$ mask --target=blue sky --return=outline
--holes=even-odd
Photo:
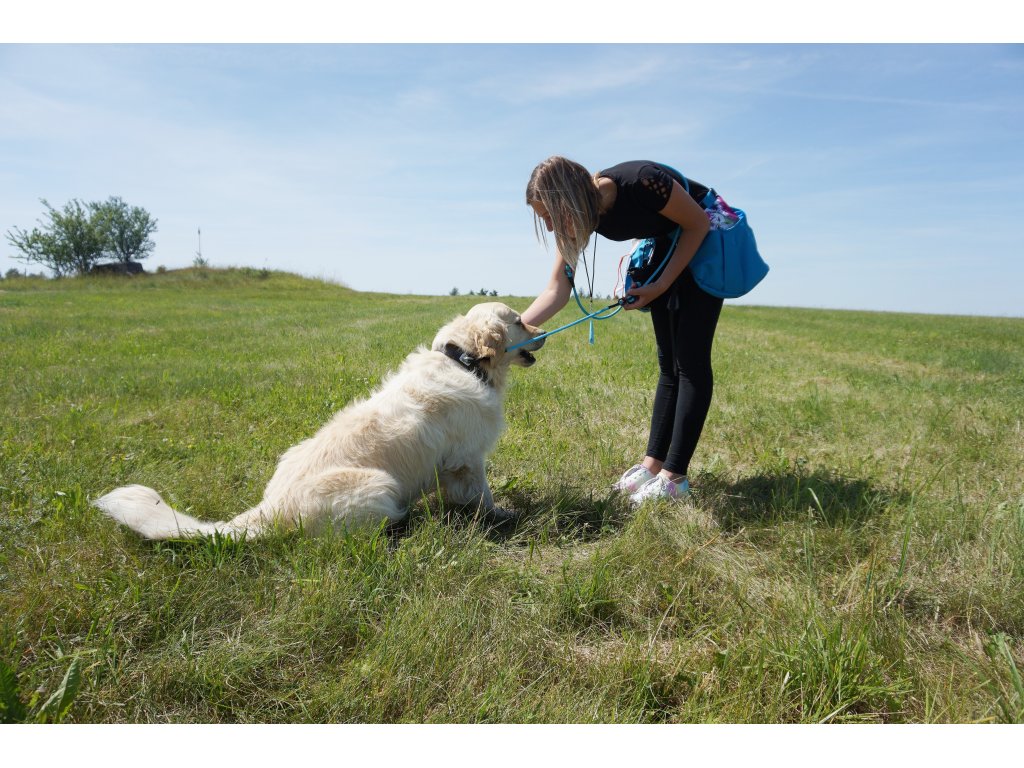
[[[71,199],[100,200],[115,194],[150,211],[160,223],[148,269],[191,265],[202,228],[202,254],[212,265],[268,267],[336,280],[358,290],[432,294],[484,289],[522,296],[534,296],[545,284],[554,255],[537,242],[523,190],[533,165],[551,154],[564,154],[595,170],[629,159],[658,159],[715,188],[731,203],[746,210],[771,271],[761,287],[737,303],[982,315],[1024,315],[1024,250],[1019,225],[1024,215],[1024,46],[999,44],[602,44],[72,45],[0,44],[0,229],[31,228],[43,213],[40,197],[58,206]],[[610,293],[624,244],[598,240],[596,289]],[[5,239],[0,244],[0,271],[23,266]]]

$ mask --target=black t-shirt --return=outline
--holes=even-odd
[[[677,223],[658,213],[668,202],[671,192],[673,179],[687,189],[680,174],[667,166],[649,161],[628,161],[602,171],[597,175],[612,179],[617,187],[616,199],[611,209],[600,217],[596,233],[615,241],[634,239],[657,238],[652,263],[660,264],[668,252]],[[680,283],[690,274],[687,267],[671,287],[651,303],[649,307],[670,306]],[[710,188],[688,178],[689,195],[700,205]]]
[[[615,241],[663,236],[674,232],[678,225],[658,212],[668,203],[673,180],[686,187],[680,174],[667,166],[649,161],[628,161],[599,172],[598,177],[606,177],[614,181],[617,187],[616,199],[611,209],[601,216],[596,230],[598,234]],[[700,204],[708,191],[708,187],[689,179],[689,195]]]

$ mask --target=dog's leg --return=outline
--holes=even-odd
[[[301,515],[304,524],[314,531],[326,523],[339,527],[368,524],[375,525],[384,520],[397,521],[405,517],[407,510],[403,505],[398,481],[391,475],[381,470],[351,467],[346,467],[325,472],[315,478],[312,484],[309,508]]]
[[[450,502],[460,505],[477,505],[486,512],[491,512],[494,508],[493,497],[486,478],[485,464],[482,460],[473,464],[445,471],[440,474],[439,479],[446,496]]]

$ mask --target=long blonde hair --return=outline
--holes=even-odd
[[[536,166],[529,180],[526,190],[527,205],[539,201],[551,218],[557,247],[562,258],[575,270],[579,254],[585,249],[591,234],[598,226],[600,201],[596,183],[589,171],[581,165],[564,157],[554,155]],[[546,243],[546,228],[538,215],[534,212],[535,231],[539,239]]]

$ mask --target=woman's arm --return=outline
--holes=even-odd
[[[560,256],[556,256],[554,267],[547,286],[521,315],[522,322],[529,325],[540,326],[552,317],[565,306],[571,293],[571,286],[568,278],[565,273],[565,263]]]
[[[642,308],[655,299],[668,289],[690,262],[701,245],[710,227],[706,212],[693,199],[678,182],[673,181],[673,187],[668,201],[665,206],[659,213],[680,225],[682,230],[674,252],[668,263],[655,281],[645,286],[632,288],[628,291],[629,295],[637,296],[637,301],[623,306],[626,310]]]

